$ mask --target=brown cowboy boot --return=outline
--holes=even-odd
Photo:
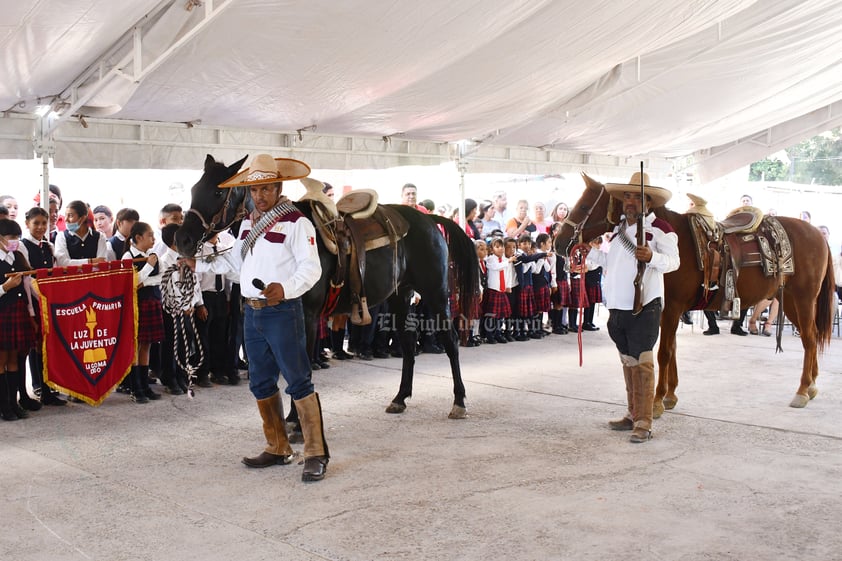
[[[328,447],[324,437],[322,413],[318,394],[315,392],[302,399],[294,401],[299,414],[304,440],[304,468],[302,474],[302,481],[318,481],[324,478],[329,458]]]
[[[285,465],[291,463],[293,452],[290,446],[286,432],[280,392],[277,392],[268,398],[257,400],[258,407],[263,423],[263,429],[268,445],[262,453],[254,457],[244,457],[241,462],[252,468],[263,468],[275,465]]]
[[[626,387],[628,409],[626,415],[619,419],[611,420],[608,423],[610,430],[623,431],[632,430],[634,423],[633,418],[634,396],[634,378],[632,374],[633,370],[632,364],[637,362],[632,357],[625,355],[620,355],[623,366],[623,370]]]
[[[654,357],[651,350],[640,354],[638,366],[634,368],[633,374],[634,378],[634,427],[629,440],[634,443],[640,443],[645,442],[652,438],[652,428],[655,380],[654,375]]]

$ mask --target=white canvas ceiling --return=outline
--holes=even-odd
[[[704,179],[713,178],[842,122],[842,12],[838,0],[639,0],[635,1],[487,0],[368,1],[170,0],[0,0],[0,109],[8,110],[0,121],[0,157],[31,157],[35,106],[51,102],[61,112],[85,116],[86,127],[75,117],[62,121],[56,131],[55,164],[62,167],[200,167],[205,151],[229,160],[260,149],[302,157],[318,168],[380,167],[402,163],[440,163],[455,155],[454,142],[466,141],[470,171],[548,172],[600,168],[621,176],[642,158],[665,174],[674,158],[693,155],[694,171]]]

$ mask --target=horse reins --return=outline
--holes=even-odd
[[[174,340],[174,356],[177,364],[187,375],[188,387],[186,392],[188,397],[192,399],[194,395],[193,384],[194,376],[200,365],[204,363],[204,352],[202,343],[200,338],[196,337],[195,342],[198,353],[197,367],[190,364],[189,355],[190,348],[183,310],[190,307],[195,289],[196,279],[195,275],[185,263],[176,263],[167,269],[162,276],[162,282],[163,308],[173,319],[175,335]],[[193,313],[188,317],[193,334],[198,334],[198,332]],[[179,342],[183,346],[184,356],[183,363],[179,352]],[[173,277],[174,272],[179,272],[179,280],[174,282]]]
[[[587,254],[590,250],[590,246],[582,240],[585,224],[587,224],[603,195],[608,192],[602,184],[599,194],[581,221],[575,223],[571,220],[569,215],[562,223],[573,227],[573,234],[567,248],[568,252],[567,269],[571,273],[575,262],[575,267],[583,267]],[[578,332],[579,366],[581,367],[583,363],[582,328],[583,323],[584,307],[581,306],[581,295],[586,293],[585,274],[587,270],[582,270],[579,274],[579,302],[575,302],[578,310]],[[609,196],[605,219],[593,225],[598,226],[602,224],[615,225],[611,218],[613,212],[614,198]],[[574,244],[578,237],[578,243]]]

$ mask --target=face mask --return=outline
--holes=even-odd
[[[80,224],[78,223],[66,223],[66,229],[71,233],[75,233],[79,230]]]
[[[8,240],[5,242],[6,246],[6,252],[11,253],[18,250],[19,246],[19,241],[17,240]]]

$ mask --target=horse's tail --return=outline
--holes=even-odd
[[[826,346],[830,344],[832,335],[833,321],[835,310],[834,295],[836,283],[835,283],[831,251],[829,247],[827,249],[827,262],[825,274],[823,279],[816,306],[817,347],[820,352],[823,352]]]
[[[464,317],[472,319],[475,303],[479,297],[479,269],[475,246],[472,241],[457,223],[451,220],[437,215],[428,215],[435,223],[444,229],[449,249],[449,258],[453,268],[455,286],[450,289],[458,289],[459,299],[459,310]]]

